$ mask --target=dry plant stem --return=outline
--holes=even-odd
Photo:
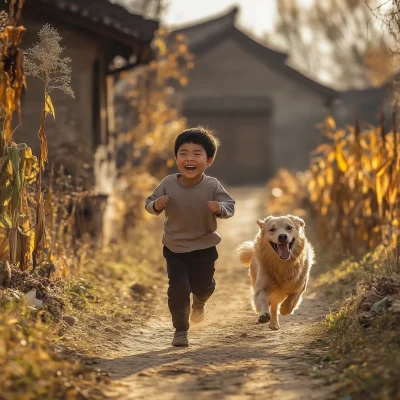
[[[17,13],[16,16],[15,21],[15,25],[18,26],[22,17],[22,11],[25,0],[19,0]]]
[[[2,119],[3,120],[2,127],[0,135],[0,157],[4,156],[5,154],[5,133],[6,119],[5,115],[1,115],[0,119]],[[3,114],[3,112],[4,111],[0,110],[1,114]]]
[[[39,136],[41,143],[39,162],[39,167],[37,203],[36,218],[35,235],[34,248],[32,256],[33,260],[33,268],[35,269],[38,265],[43,250],[45,246],[45,223],[44,202],[42,190],[42,171],[44,168],[44,163],[47,158],[47,143],[45,133],[44,131],[46,115],[45,105],[42,112],[42,119],[39,131]]]
[[[9,20],[12,25],[14,25],[14,13],[15,7],[17,0],[11,0],[9,7]]]
[[[25,0],[15,0],[11,0],[9,8],[9,18],[10,24],[14,26],[18,26],[21,18],[22,16],[22,11],[24,3]],[[18,1],[17,12],[15,13],[15,8],[17,1]],[[14,16],[14,14],[15,15],[15,19]]]
[[[41,146],[40,147],[39,163],[41,172],[43,169],[44,171],[45,166],[45,162],[46,162],[48,157],[48,153],[47,140],[45,132],[45,122],[47,113],[45,107],[45,103],[42,111],[42,115],[41,124],[39,130],[39,137]],[[41,187],[41,173],[40,175],[39,190]]]

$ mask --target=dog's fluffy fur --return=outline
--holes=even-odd
[[[254,297],[254,306],[259,315],[258,322],[263,323],[269,322],[269,327],[274,330],[279,329],[278,311],[282,315],[291,314],[301,303],[303,294],[307,286],[310,270],[314,261],[314,250],[306,238],[304,231],[305,223],[301,218],[291,215],[277,217],[270,216],[257,222],[260,228],[258,233],[253,241],[247,241],[241,244],[237,250],[241,263],[249,267],[250,282]]]

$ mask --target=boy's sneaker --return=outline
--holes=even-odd
[[[192,311],[190,317],[191,322],[197,323],[201,323],[203,321],[204,317],[204,307],[200,308],[192,308]]]
[[[186,347],[189,345],[188,338],[188,332],[186,331],[175,331],[174,336],[172,343],[172,346],[179,347]]]

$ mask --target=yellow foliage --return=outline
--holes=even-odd
[[[148,172],[154,175],[164,175],[173,165],[173,158],[172,150],[174,138],[178,133],[186,128],[186,122],[180,113],[180,103],[175,88],[171,85],[171,81],[175,81],[179,86],[186,86],[189,81],[188,77],[190,69],[194,67],[193,56],[190,52],[186,37],[181,34],[176,35],[176,41],[169,40],[167,30],[162,29],[157,32],[154,40],[155,58],[149,65],[134,70],[130,77],[131,89],[128,94],[134,111],[137,115],[137,120],[132,130],[124,135],[124,142],[132,142],[132,151],[129,158],[136,166],[136,174],[142,174]],[[126,174],[133,174],[129,170]]]
[[[1,34],[0,56],[0,106],[6,117],[6,122],[5,141],[7,145],[11,145],[13,133],[12,124],[12,117],[16,111],[20,116],[20,98],[24,87],[26,87],[26,82],[23,67],[23,55],[22,51],[19,47],[26,30],[23,26],[7,26]],[[0,151],[4,150],[0,146]]]
[[[52,114],[55,120],[55,109],[52,101],[50,96],[46,92],[45,99],[45,109],[46,113]]]
[[[358,253],[373,248],[381,242],[393,248],[400,246],[400,232],[398,224],[400,216],[400,205],[398,199],[400,179],[400,136],[398,132],[392,131],[384,134],[383,127],[371,127],[359,133],[358,128],[349,127],[347,131],[341,130],[335,130],[336,125],[331,116],[324,123],[325,134],[333,144],[327,143],[320,146],[313,152],[314,156],[311,167],[312,177],[308,183],[309,197],[318,217],[318,222],[321,229],[320,237],[330,243],[338,235],[347,251]],[[332,225],[335,229],[325,229]]]

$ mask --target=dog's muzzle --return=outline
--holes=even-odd
[[[291,252],[294,246],[295,242],[295,238],[293,238],[293,239],[290,243],[286,242],[287,243],[281,243],[277,244],[273,242],[269,242],[278,255],[282,260],[287,260],[290,258]]]

